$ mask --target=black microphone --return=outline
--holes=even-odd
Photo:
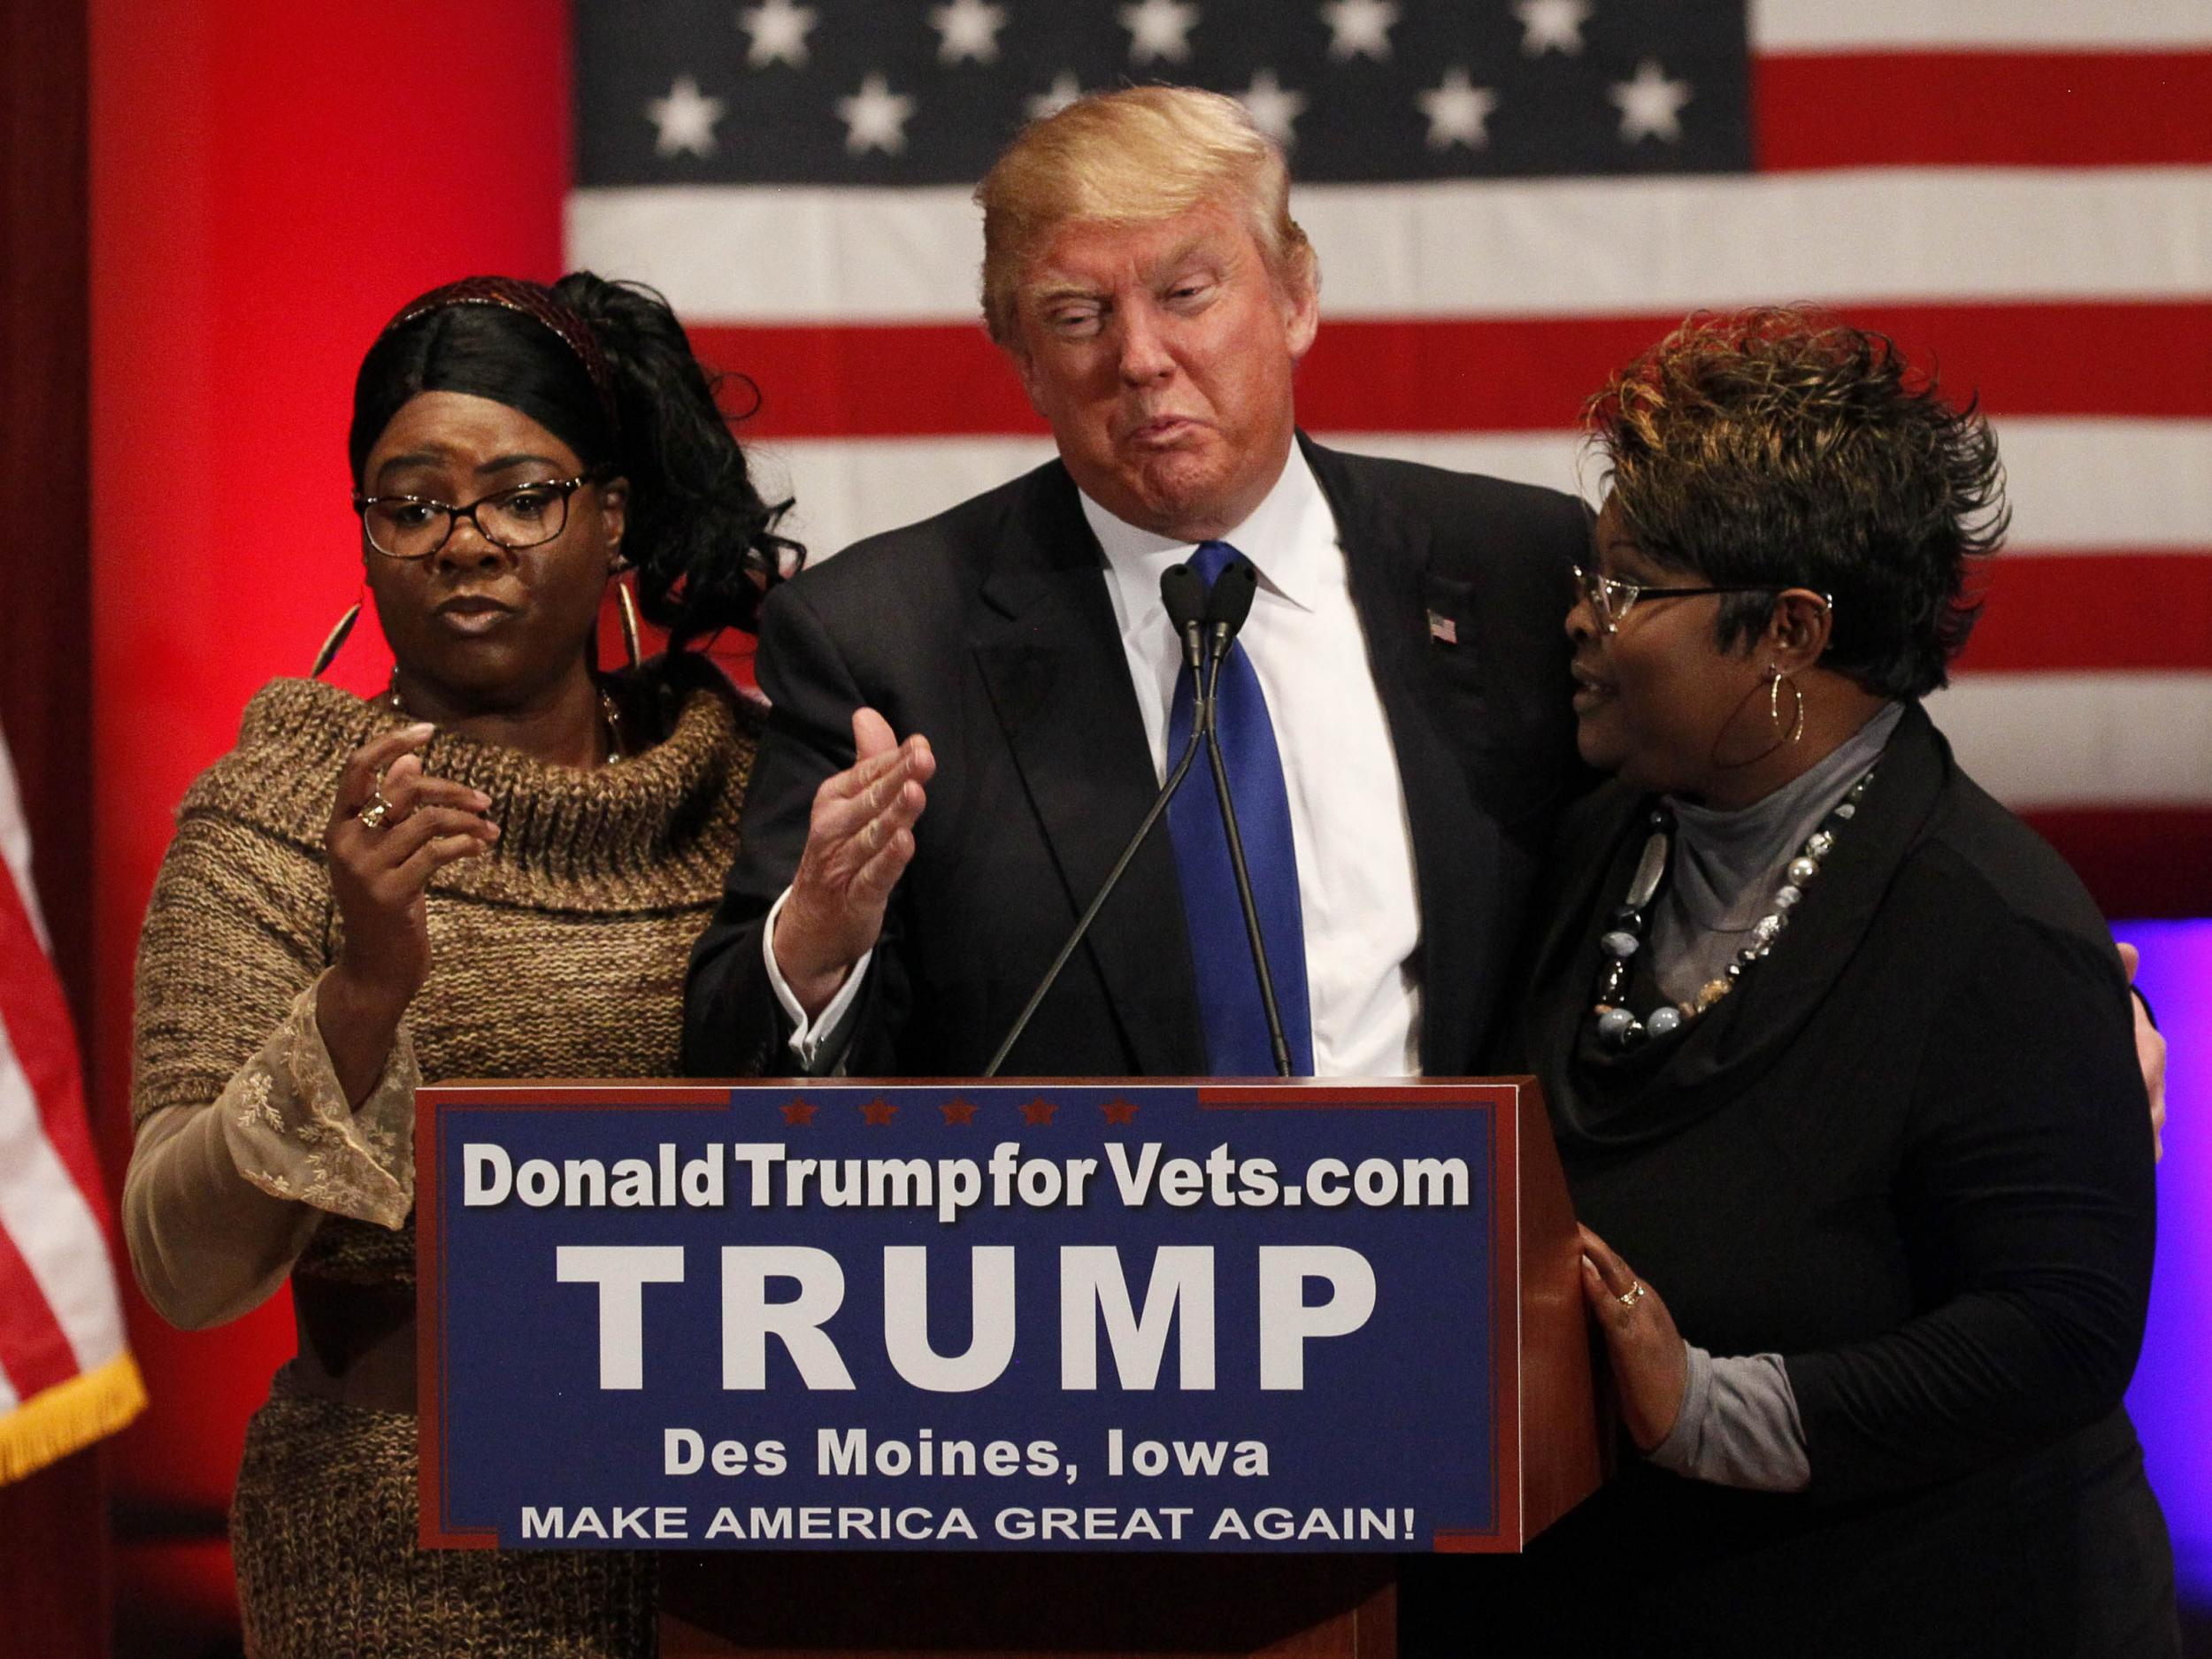
[[[1177,564],[1163,573],[1160,585],[1163,603],[1183,643],[1186,664],[1194,671],[1194,707],[1191,735],[1153,803],[980,1075],[995,1078],[1128,867],[1162,817],[1190,770],[1198,749],[1210,730],[1210,677],[1200,673],[1204,629],[1212,617],[1202,580],[1187,565]],[[1243,605],[1248,610],[1250,598],[1248,591]]]
[[[1215,692],[1219,669],[1234,638],[1248,618],[1256,592],[1256,571],[1248,559],[1240,557],[1217,575],[1208,603],[1206,618],[1209,655],[1201,711],[1213,780],[1278,1075],[1289,1078],[1292,1067],[1225,767],[1214,728],[1217,708]]]
[[[1225,656],[1228,647],[1247,620],[1256,596],[1257,581],[1256,570],[1248,560],[1240,557],[1219,572],[1207,598],[1204,620],[1208,629],[1210,656],[1217,663]]]
[[[1186,664],[1195,673],[1202,664],[1202,633],[1209,598],[1202,578],[1187,565],[1177,564],[1163,573],[1160,585],[1162,597],[1169,619],[1184,645]]]

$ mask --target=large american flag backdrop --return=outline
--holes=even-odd
[[[1325,325],[1298,387],[1301,423],[1333,443],[1593,492],[1571,425],[1583,396],[1693,308],[1805,299],[1887,330],[1996,419],[2009,472],[2016,526],[1955,685],[1932,706],[1979,779],[2052,833],[2118,912],[2212,913],[2212,7],[2181,0],[2093,8],[2058,0],[1770,0],[1678,6],[1651,0],[582,0],[577,8],[577,178],[567,208],[568,262],[661,287],[711,360],[756,380],[763,403],[745,432],[795,496],[801,533],[819,555],[1000,482],[1050,453],[1048,440],[976,320],[980,221],[969,191],[1021,121],[1084,89],[1153,80],[1230,91],[1291,151],[1297,216],[1320,253]]]

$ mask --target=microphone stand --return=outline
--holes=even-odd
[[[1199,747],[1211,736],[1212,677],[1200,672],[1202,650],[1201,611],[1205,601],[1197,574],[1185,566],[1177,565],[1163,574],[1162,593],[1171,621],[1176,622],[1183,640],[1186,665],[1193,671],[1194,706],[1191,735],[1157,796],[981,1074],[986,1079],[995,1076],[1098,915],[1191,770]]]
[[[1217,578],[1208,617],[1212,625],[1202,702],[1199,707],[1217,802],[1225,826],[1233,870],[1260,993],[1277,1074],[1286,1079],[1294,1074],[1225,767],[1215,730],[1217,703],[1215,693],[1219,670],[1228,649],[1249,610],[1257,580],[1248,562],[1240,560]],[[1242,572],[1238,586],[1225,593],[1224,587],[1235,572]],[[1194,734],[1200,728],[1200,721],[1194,720]]]

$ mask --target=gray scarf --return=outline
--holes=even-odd
[[[1880,754],[1904,711],[1901,704],[1887,704],[1844,743],[1807,772],[1748,807],[1724,811],[1668,798],[1676,823],[1669,879],[1661,890],[1651,916],[1652,961],[1660,991],[1671,1002],[1694,1002],[1701,986],[1722,975],[1760,918],[1770,911],[1786,865]]]

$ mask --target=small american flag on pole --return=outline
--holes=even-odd
[[[114,1276],[105,1198],[92,1147],[73,1030],[50,957],[29,879],[29,841],[4,738],[0,740],[0,1483],[21,1478],[125,1425],[146,1403],[139,1373],[127,1350]]]
[[[710,360],[754,377],[765,402],[746,434],[797,496],[801,533],[820,552],[949,505],[1037,463],[1051,446],[976,320],[980,221],[968,192],[1020,122],[1085,89],[1164,80],[1233,92],[1291,151],[1294,211],[1320,253],[1324,325],[1298,388],[1301,424],[1333,444],[1591,491],[1571,425],[1583,395],[1694,308],[1810,300],[1887,332],[1995,419],[2009,470],[2016,526],[1955,685],[1930,705],[1976,776],[2124,890],[2146,844],[2163,849],[2170,907],[2212,907],[2212,878],[2170,872],[2212,866],[2212,12],[2202,1],[1797,0],[1674,6],[1647,0],[583,0],[578,7],[578,178],[567,213],[569,263],[651,281],[668,294]]]

